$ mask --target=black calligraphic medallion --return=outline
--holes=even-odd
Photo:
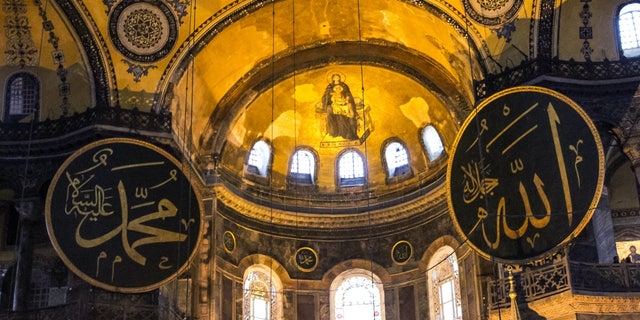
[[[296,251],[295,256],[296,262],[298,269],[305,272],[309,272],[313,271],[316,267],[318,262],[318,258],[316,252],[312,248],[306,247],[301,247]]]
[[[202,226],[202,201],[181,169],[182,165],[167,152],[151,144],[133,139],[113,138],[95,142],[85,146],[70,156],[58,170],[49,188],[46,201],[45,214],[48,233],[55,249],[64,262],[76,275],[93,285],[111,291],[132,293],[152,290],[171,280],[185,269],[195,253],[199,243]]]
[[[223,240],[224,250],[228,253],[232,253],[235,249],[236,245],[236,241],[235,236],[231,231],[225,231],[223,234]]]
[[[557,92],[540,87],[524,86],[502,91],[483,101],[465,121],[454,143],[454,153],[449,162],[447,173],[448,202],[453,220],[459,232],[478,253],[486,258],[509,263],[523,263],[538,259],[557,249],[581,232],[590,219],[601,195],[604,173],[604,161],[603,150],[597,130],[584,111],[573,101]]]
[[[397,241],[392,248],[391,253],[391,257],[394,262],[399,265],[405,264],[412,258],[413,254],[413,250],[412,246],[409,242],[405,240]]]

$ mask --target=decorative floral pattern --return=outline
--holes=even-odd
[[[124,28],[123,26],[124,35],[133,46],[143,49],[147,49],[152,48],[158,44],[162,39],[163,31],[163,23],[161,18],[152,11],[144,8],[142,9],[133,10],[124,20]]]
[[[463,3],[465,11],[472,19],[481,24],[488,26],[497,26],[514,21],[523,3],[523,0],[463,0]]]
[[[29,21],[27,17],[22,15],[27,13],[25,1],[21,0],[4,0],[2,6],[2,10],[6,15],[4,27],[7,40],[5,52],[7,65],[18,66],[22,67],[27,66],[33,66],[38,64],[38,52],[31,37]]]
[[[479,0],[478,2],[483,9],[492,11],[500,9],[506,5],[509,1],[507,0]]]
[[[139,1],[131,0],[124,0],[115,6],[110,16],[109,27],[110,36],[115,47],[128,59],[143,63],[150,63],[163,58],[168,55],[177,40],[177,22],[171,8],[162,1],[154,0]]]

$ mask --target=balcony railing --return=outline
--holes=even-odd
[[[134,110],[115,108],[92,108],[82,113],[54,120],[48,120],[30,123],[0,123],[0,159],[20,158],[28,154],[30,157],[44,156],[56,153],[54,148],[63,149],[68,145],[72,149],[90,142],[93,135],[100,131],[112,130],[130,134],[134,133],[149,132],[166,134],[171,132],[171,115],[143,112],[133,109]]]
[[[528,60],[513,68],[507,68],[500,73],[487,75],[485,79],[478,81],[475,85],[476,96],[481,99],[499,91],[516,85],[520,85],[543,75],[553,77],[581,80],[600,80],[623,79],[632,79],[640,76],[640,59],[635,58],[616,61],[605,60],[600,62],[580,62],[571,60],[567,61],[556,59],[542,59]]]
[[[107,108],[97,107],[89,109],[85,112],[62,118],[55,120],[45,120],[40,122],[30,123],[0,123],[0,137],[3,137],[1,142],[17,142],[42,139],[49,139],[66,135],[93,125],[107,125],[143,131],[164,132],[170,132],[171,128],[171,115],[143,112],[133,109]]]
[[[529,269],[513,274],[519,299],[528,302],[533,301],[568,290],[579,293],[597,295],[601,293],[622,293],[635,292],[640,293],[640,264],[627,263],[609,264],[586,263],[569,261],[563,258],[545,266]],[[508,279],[506,277],[495,281],[491,281],[489,285],[490,305],[491,309],[506,307],[510,304],[508,293],[510,288]]]

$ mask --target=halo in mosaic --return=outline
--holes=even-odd
[[[112,12],[109,18],[109,29],[110,37],[114,45],[123,55],[132,60],[144,63],[154,62],[168,55],[177,40],[177,26],[176,19],[170,8],[161,1],[149,0],[140,1],[132,0],[126,0],[119,3]]]
[[[523,0],[463,0],[465,11],[474,21],[487,26],[498,26],[513,21],[517,16],[518,12],[522,6]]]

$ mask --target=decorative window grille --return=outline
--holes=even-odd
[[[618,17],[619,37],[620,45],[623,51],[623,54],[627,57],[634,57],[640,55],[640,3],[630,3],[621,8]]]
[[[314,155],[308,150],[303,149],[299,149],[293,154],[291,162],[290,171],[291,180],[295,183],[302,184],[313,184],[316,164]]]
[[[347,275],[336,279],[338,283],[331,286],[336,289],[333,298],[333,303],[334,307],[332,320],[384,320],[384,313],[382,307],[383,303],[381,298],[382,294],[382,286],[378,278],[374,275],[366,275],[364,270],[347,271]]]
[[[261,267],[248,272],[244,282],[243,307],[243,320],[275,320],[279,319],[280,309],[279,305],[281,304],[278,297],[276,285],[279,281],[272,273],[266,273]]]
[[[409,158],[408,153],[406,149],[401,143],[397,142],[390,142],[385,148],[385,153],[384,151],[388,172],[388,176],[391,178],[406,175],[410,173],[409,168]]]
[[[355,186],[359,186],[364,185],[365,180],[364,177],[364,163],[362,157],[356,151],[352,150],[344,153],[340,156],[338,164],[339,180],[339,185],[343,187]]]
[[[431,320],[462,320],[462,312],[460,291],[459,270],[456,256],[454,251],[449,247],[443,247],[437,251],[431,259],[429,275],[431,304]]]

